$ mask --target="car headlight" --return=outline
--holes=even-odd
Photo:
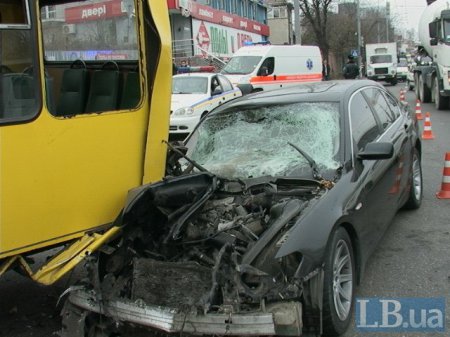
[[[394,75],[395,74],[395,70],[391,70],[391,74]]]
[[[189,107],[185,107],[187,108],[183,108],[177,109],[174,113],[174,115],[180,116],[185,115],[192,115],[194,111],[193,108]]]
[[[373,74],[372,71],[368,71],[368,75],[371,76]]]

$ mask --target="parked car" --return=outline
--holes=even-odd
[[[408,66],[406,59],[402,60],[397,64],[397,78],[399,81],[403,81],[403,82],[407,80],[407,75],[409,71]]]
[[[168,170],[172,177],[131,191],[126,204],[115,225],[121,227],[121,235],[102,249],[103,253],[90,261],[91,281],[85,280],[72,290],[63,312],[63,336],[97,336],[94,331],[100,331],[106,336],[146,336],[157,331],[203,335],[271,335],[300,336],[306,330],[322,331],[328,336],[338,336],[346,330],[351,318],[355,287],[362,278],[366,261],[399,208],[418,209],[422,198],[421,144],[415,118],[389,92],[376,82],[357,80],[334,82],[329,81],[248,95],[225,104],[211,112],[204,118],[182,146],[172,147]]]
[[[408,68],[407,79],[406,77],[407,86],[409,90],[413,90],[415,87],[414,69],[415,63],[412,63]]]
[[[184,139],[195,127],[203,116],[210,111],[220,105],[228,101],[236,98],[242,96],[240,89],[234,87],[226,77],[220,74],[212,73],[188,73],[173,76],[172,89],[170,129],[170,134],[172,139]]]

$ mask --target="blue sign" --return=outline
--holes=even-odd
[[[352,56],[354,57],[358,57],[358,51],[356,50],[352,50],[351,53]]]
[[[445,332],[445,298],[356,298],[356,326],[357,330],[365,332],[419,332],[423,333],[434,332]]]
[[[313,66],[313,61],[310,59],[309,58],[306,62],[306,67],[310,70],[312,70]]]

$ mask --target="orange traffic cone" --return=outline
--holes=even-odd
[[[400,92],[400,101],[405,101],[405,93],[403,89],[401,89]]]
[[[416,101],[415,114],[417,120],[423,120],[423,117],[421,109],[421,104],[420,100],[417,99]]]
[[[396,178],[394,183],[388,193],[391,194],[395,194],[399,193],[401,180],[403,173],[403,156],[399,158],[399,161],[398,166],[396,170]]]
[[[422,138],[423,140],[427,140],[434,139],[435,138],[433,132],[432,133],[431,123],[430,114],[428,111],[425,116],[424,129],[422,134]]]
[[[443,178],[442,182],[441,189],[438,193],[436,193],[437,198],[442,199],[450,199],[450,152],[447,152],[445,156],[445,160],[443,172]]]

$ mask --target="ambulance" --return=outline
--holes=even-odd
[[[221,72],[231,81],[233,85],[238,86],[251,84],[253,91],[271,90],[306,82],[314,82],[322,80],[322,58],[319,48],[315,46],[289,45],[252,45],[241,47],[233,56]]]

